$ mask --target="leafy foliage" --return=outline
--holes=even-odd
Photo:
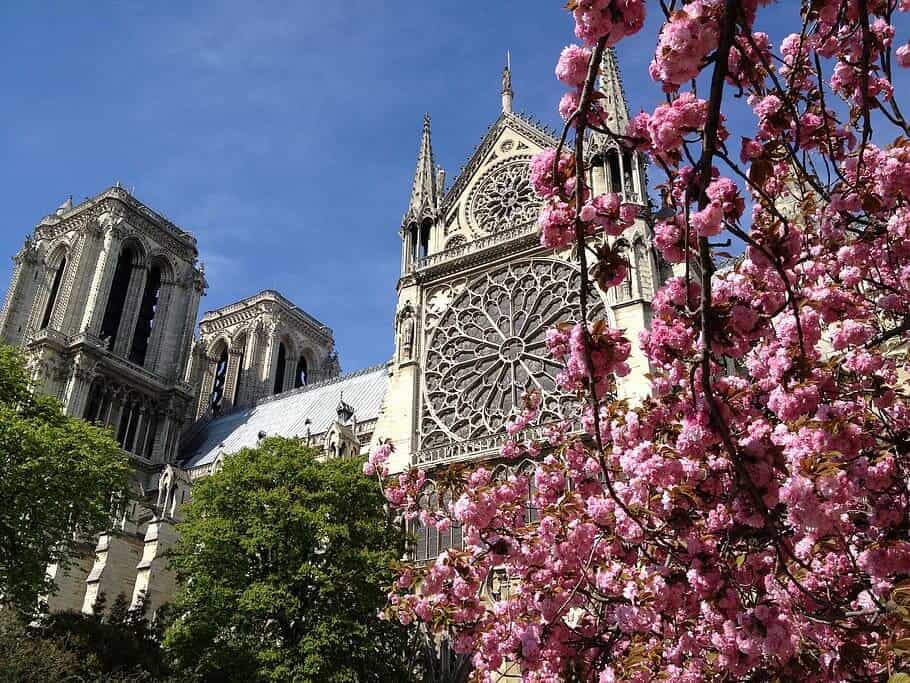
[[[45,683],[49,681],[76,681],[103,680],[109,683],[136,683],[167,680],[169,675],[158,642],[160,634],[141,617],[141,608],[129,610],[123,608],[119,617],[114,612],[105,620],[80,613],[60,613],[43,616],[30,626],[12,610],[0,611],[0,680],[21,683]]]
[[[165,646],[185,675],[214,680],[356,682],[405,680],[406,633],[399,625],[379,620],[377,612],[386,599],[382,587],[392,582],[391,564],[401,556],[403,539],[384,511],[384,500],[371,481],[361,474],[362,460],[334,459],[323,463],[316,460],[315,452],[292,440],[270,438],[258,448],[244,450],[228,458],[220,472],[197,482],[172,560],[185,584],[174,604],[175,621],[165,634]]]
[[[0,344],[0,604],[7,603],[29,614],[35,610],[39,595],[51,589],[45,575],[47,564],[65,562],[68,548],[67,540],[78,534],[89,537],[109,527],[113,500],[125,498],[128,467],[127,459],[108,431],[80,420],[66,417],[55,398],[30,393],[23,357],[17,350]]]

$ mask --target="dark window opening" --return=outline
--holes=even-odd
[[[415,264],[418,259],[419,231],[417,224],[415,223],[410,225],[409,232],[409,242],[408,246],[409,252],[409,260]]]
[[[145,362],[150,339],[157,311],[162,279],[162,273],[159,266],[153,266],[149,272],[142,298],[135,331],[129,355],[129,361],[142,366]]]
[[[422,259],[427,257],[429,250],[429,246],[431,225],[430,222],[425,222],[421,227],[420,231],[419,250],[419,258]]]
[[[619,155],[616,150],[610,150],[607,155],[607,163],[609,174],[609,179],[611,191],[615,193],[622,193],[622,176]]]
[[[64,255],[55,273],[52,285],[41,324],[41,329],[48,328],[58,295],[62,278],[66,265],[66,258]]]
[[[134,406],[130,413],[130,421],[123,446],[124,449],[129,452],[133,452],[138,428],[141,417],[141,413],[138,406]]]
[[[217,363],[215,373],[212,392],[210,398],[210,404],[213,410],[217,412],[220,408],[223,402],[226,376],[228,363],[228,354],[227,347],[225,347]]]
[[[95,384],[91,387],[84,415],[85,421],[93,422],[98,421],[102,413],[103,393],[103,389],[99,384]]]
[[[134,256],[132,251],[128,248],[124,248],[120,254],[112,282],[101,328],[101,338],[109,340],[109,348],[113,348],[123,313],[132,271]]]
[[[274,385],[274,389],[273,393],[277,394],[282,392],[284,389],[284,382],[286,370],[286,349],[284,343],[279,343]]]
[[[128,404],[124,404],[121,409],[121,413],[117,436],[117,440],[121,447],[125,448],[127,432],[132,416],[132,411]]]
[[[307,385],[308,381],[308,365],[305,357],[301,356],[298,361],[295,376],[295,388],[298,388]]]

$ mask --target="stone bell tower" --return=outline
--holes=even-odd
[[[25,349],[35,383],[42,391],[59,397],[68,415],[85,418],[110,427],[116,439],[139,465],[172,462],[186,405],[192,402],[193,389],[183,381],[183,371],[190,348],[198,306],[206,284],[197,260],[196,239],[116,186],[74,207],[70,201],[42,220],[16,256],[14,274],[0,318],[0,340]]]
[[[40,221],[16,257],[13,277],[0,317],[0,340],[24,349],[36,389],[59,398],[67,414],[106,426],[133,462],[132,485],[140,496],[120,509],[114,528],[97,539],[85,539],[73,549],[71,567],[51,566],[48,573],[60,589],[47,600],[52,611],[83,608],[88,611],[103,592],[111,604],[118,593],[131,594],[146,525],[153,515],[141,492],[156,489],[159,469],[177,458],[178,438],[195,392],[182,378],[190,349],[198,307],[207,283],[197,259],[196,239],[117,185],[75,206],[69,201]]]

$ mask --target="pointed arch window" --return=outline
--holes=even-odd
[[[225,344],[216,365],[212,392],[210,398],[210,404],[214,412],[218,412],[223,404],[225,386],[228,364],[228,350]]]
[[[63,274],[65,270],[67,261],[65,254],[61,260],[55,272],[50,292],[45,309],[40,329],[46,329],[49,325],[58,296]]]
[[[418,260],[419,254],[420,231],[417,223],[411,223],[408,228],[408,243],[407,247],[408,253],[408,258],[411,264],[415,264]]]
[[[418,258],[421,259],[426,258],[429,252],[429,247],[431,227],[431,222],[427,220],[423,222],[420,228]]]
[[[295,373],[295,388],[299,388],[308,385],[308,365],[305,356],[301,355],[298,361]]]
[[[273,393],[278,394],[283,392],[284,388],[285,375],[287,366],[287,351],[284,343],[280,341],[278,350],[275,377]]]
[[[606,158],[609,178],[610,191],[616,193],[622,194],[622,175],[619,152],[615,149],[612,149],[607,152]]]
[[[147,353],[152,330],[157,312],[162,281],[162,271],[160,266],[154,264],[149,272],[141,301],[139,314],[129,354],[129,360],[139,365],[144,365]]]
[[[109,340],[109,348],[113,348],[123,314],[135,257],[134,252],[128,247],[124,247],[121,251],[118,259],[110,289],[101,329],[101,338]]]

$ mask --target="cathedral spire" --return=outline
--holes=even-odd
[[[513,100],[514,94],[511,82],[511,63],[510,52],[507,52],[506,64],[503,70],[502,75],[501,93],[502,99],[502,113],[512,113]]]
[[[437,169],[434,162],[431,137],[430,115],[425,114],[415,173],[408,209],[405,218],[405,225],[414,222],[419,223],[426,218],[434,218],[437,209],[440,192],[438,185]]]
[[[626,97],[614,48],[610,47],[604,50],[600,70],[600,80],[599,89],[605,96],[602,102],[605,109],[611,115],[608,124],[611,130],[620,134],[624,134],[630,118]]]

